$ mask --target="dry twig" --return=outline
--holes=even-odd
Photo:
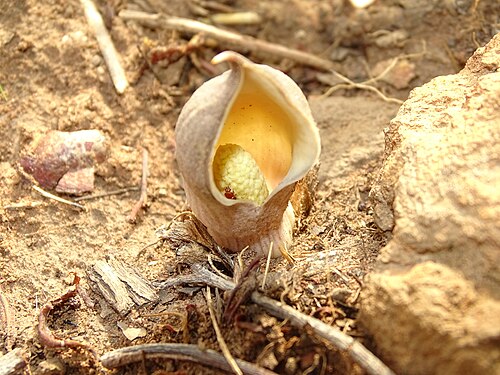
[[[339,84],[332,87],[325,92],[322,96],[330,96],[334,92],[340,89],[360,89],[374,92],[376,94],[380,97],[387,102],[393,102],[400,105],[404,102],[399,99],[388,97],[384,94],[377,88],[363,83],[357,83],[342,75],[334,71],[332,72],[336,77],[345,82],[345,84]]]
[[[176,30],[190,34],[196,34],[201,33],[208,37],[215,39],[228,47],[241,52],[252,52],[263,53],[272,56],[282,58],[286,58],[301,64],[328,71],[334,69],[334,64],[330,61],[309,53],[294,49],[289,48],[285,46],[265,41],[235,32],[224,30],[211,25],[189,19],[159,14],[152,14],[143,12],[128,10],[123,10],[119,13],[119,17],[125,20],[138,22],[149,27],[161,27]]]
[[[61,306],[73,297],[77,295],[77,290],[80,278],[75,273],[73,284],[66,293],[61,296],[60,297],[46,303],[40,311],[38,321],[38,326],[37,330],[40,342],[43,346],[53,348],[75,348],[73,349],[82,348],[87,349],[97,359],[97,355],[94,350],[89,344],[69,339],[68,340],[56,338],[48,327],[47,320],[50,312],[56,308]]]
[[[353,338],[334,327],[330,326],[315,318],[304,314],[285,304],[274,300],[265,296],[260,292],[254,291],[251,295],[251,300],[273,315],[282,319],[287,319],[293,325],[300,328],[309,327],[313,333],[322,338],[335,347],[348,353],[352,359],[371,375],[394,375],[394,372],[364,346]],[[230,290],[235,288],[235,284],[216,275],[200,265],[194,265],[190,268],[193,272],[190,276],[192,283],[209,285],[224,290]],[[180,280],[178,279],[171,285],[178,284]]]
[[[23,356],[22,350],[19,348],[17,348],[0,357],[0,375],[11,375],[20,374],[22,369],[26,367],[27,363]]]
[[[346,83],[340,84],[331,87],[321,96],[325,97],[329,96],[334,92],[341,89],[360,89],[374,92],[385,101],[389,102],[393,102],[397,104],[402,104],[404,101],[394,98],[388,97],[384,94],[377,88],[369,84],[375,83],[381,79],[393,69],[400,60],[407,59],[424,56],[426,52],[426,45],[424,40],[422,51],[418,53],[401,55],[394,58],[388,66],[378,75],[360,83],[356,83],[345,76],[337,72],[333,71],[332,72],[335,76]]]
[[[209,286],[207,286],[206,291],[206,298],[210,316],[214,329],[216,333],[217,340],[224,356],[231,367],[235,374],[239,375],[243,375],[243,374],[237,363],[231,353],[224,339],[217,320],[213,306],[212,301],[211,291]]]
[[[79,201],[96,199],[109,196],[116,195],[124,194],[131,191],[135,191],[139,190],[139,188],[135,186],[131,186],[133,187],[122,188],[124,189],[119,189],[107,192],[91,195],[79,197],[74,198],[73,201],[75,202],[79,202]]]
[[[261,286],[261,289],[264,290],[269,270],[271,257],[272,253],[273,246],[273,242],[271,241],[270,245],[266,262],[265,270]]]
[[[197,346],[192,344],[182,344],[170,343],[168,344],[148,344],[132,346],[119,349],[106,353],[101,356],[100,360],[103,366],[109,369],[117,368],[123,366],[136,362],[141,362],[146,359],[159,358],[163,358],[177,360],[184,360],[194,362],[202,365],[209,366],[225,371],[230,372],[232,369],[224,356],[217,352],[209,349],[201,349]],[[276,375],[276,373],[253,364],[236,358],[236,362],[244,375]]]
[[[243,272],[238,281],[232,289],[226,302],[225,310],[223,315],[226,322],[232,321],[239,307],[248,300],[252,291],[256,289],[256,279],[254,271],[256,270],[260,263],[260,257],[253,258],[253,260]]]
[[[48,192],[33,184],[32,188],[37,191],[43,196],[50,199],[75,207],[76,207],[80,209],[85,210],[85,207],[75,202],[70,201],[59,197]]]
[[[148,152],[145,148],[143,150],[142,168],[141,189],[140,197],[132,209],[130,214],[128,217],[128,221],[135,224],[139,210],[147,205],[147,188],[148,166]]]
[[[3,329],[4,334],[5,332],[5,347],[7,350],[11,350],[13,345],[12,340],[12,335],[11,331],[13,319],[11,312],[10,306],[7,299],[4,295],[2,290],[0,287],[0,306],[1,310],[0,315],[2,323]]]
[[[128,85],[128,82],[124,71],[120,63],[118,54],[103,21],[101,16],[92,0],[80,0],[85,12],[86,19],[96,38],[116,90],[120,95],[124,92]]]

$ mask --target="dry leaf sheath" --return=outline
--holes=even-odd
[[[293,80],[281,72],[268,66],[255,64],[237,53],[228,51],[215,56],[211,63],[229,62],[230,70],[206,82],[194,93],[181,112],[176,128],[176,156],[183,179],[188,202],[196,215],[205,225],[216,243],[236,253],[248,245],[261,254],[267,254],[271,242],[275,243],[273,255],[278,256],[281,248],[291,245],[294,214],[289,201],[296,182],[306,175],[319,158],[320,148],[319,133],[306,99]]]

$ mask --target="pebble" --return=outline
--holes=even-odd
[[[337,47],[339,48],[334,49],[330,55],[330,58],[331,60],[339,62],[345,60],[345,59],[351,52],[351,50],[347,48],[341,47]]]
[[[98,67],[101,64],[102,60],[100,56],[96,54],[97,55],[93,55],[91,59],[91,63],[94,67]]]

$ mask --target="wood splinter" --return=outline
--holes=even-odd
[[[148,166],[148,151],[145,149],[143,149],[142,170],[141,186],[140,191],[141,191],[139,199],[133,207],[128,217],[128,221],[133,224],[136,222],[138,213],[140,209],[146,207],[147,203],[147,188]]]
[[[23,358],[24,354],[21,348],[17,348],[13,350],[0,357],[0,375],[13,375],[23,373],[25,373],[21,371],[27,366],[27,361]]]
[[[120,63],[118,53],[105,26],[102,18],[95,5],[92,0],[81,0],[81,3],[85,11],[85,16],[90,27],[96,38],[113,83],[116,90],[119,94],[123,94],[128,85],[128,81],[123,68]]]

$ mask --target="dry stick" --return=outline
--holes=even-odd
[[[26,368],[27,362],[23,357],[23,353],[21,348],[17,348],[0,357],[0,375],[11,375],[20,374],[22,369]]]
[[[347,84],[339,84],[330,88],[323,96],[327,96],[331,95],[335,91],[342,89],[351,89],[355,88],[374,92],[376,94],[380,97],[387,102],[393,102],[401,105],[404,101],[394,98],[388,97],[384,94],[378,89],[376,87],[361,83],[357,83],[342,75],[334,71],[331,71],[334,75],[346,83]]]
[[[315,334],[331,343],[336,347],[347,352],[354,360],[358,364],[371,375],[395,375],[395,373],[386,366],[380,359],[375,356],[364,346],[353,338],[343,333],[339,330],[326,324],[319,320],[301,313],[293,308],[265,296],[257,292],[253,292],[251,298],[253,302],[266,309],[269,313],[282,319],[288,319],[292,325],[301,328],[310,327]]]
[[[261,286],[261,289],[264,290],[269,270],[271,257],[272,253],[273,245],[273,241],[271,241],[270,245],[266,262],[265,270],[264,275]]]
[[[417,53],[401,55],[394,58],[388,66],[377,76],[369,79],[363,82],[358,83],[354,82],[348,78],[334,71],[332,73],[340,79],[346,83],[344,84],[339,84],[329,88],[322,96],[323,97],[329,96],[334,92],[340,89],[350,89],[354,88],[366,90],[374,92],[381,97],[384,101],[393,102],[398,104],[402,104],[404,102],[395,98],[391,98],[384,95],[380,90],[373,86],[368,85],[376,82],[381,79],[394,68],[399,61],[403,59],[407,59],[424,56],[426,52],[426,45],[424,41],[422,51]]]
[[[134,21],[150,27],[161,27],[176,30],[190,34],[196,34],[201,33],[231,47],[235,50],[242,52],[258,52],[265,53],[272,56],[289,59],[298,63],[316,68],[322,70],[329,71],[334,69],[334,64],[330,61],[309,53],[285,47],[285,46],[261,40],[235,32],[224,30],[211,25],[189,19],[159,14],[152,14],[144,12],[128,10],[123,10],[119,13],[119,17],[125,20]]]
[[[100,14],[91,0],[81,0],[81,3],[84,8],[87,21],[93,32],[96,38],[105,62],[107,66],[114,85],[116,90],[120,94],[122,94],[128,86],[128,82],[123,69],[119,61],[119,57],[114,45],[106,28]]]
[[[70,339],[67,340],[56,338],[48,327],[47,320],[50,313],[53,309],[62,305],[71,298],[77,295],[77,290],[80,278],[75,273],[73,284],[65,294],[54,300],[50,301],[43,306],[39,314],[37,331],[38,333],[40,343],[45,347],[58,348],[81,348],[88,349],[93,356],[97,359],[97,355],[93,349],[88,344]]]
[[[132,191],[136,191],[140,189],[134,185],[133,187],[129,187],[101,193],[87,196],[78,197],[73,199],[74,202],[79,202],[79,201],[96,199],[104,197],[106,197],[114,195],[118,195],[126,193]]]
[[[214,329],[216,333],[217,341],[222,352],[234,373],[238,375],[243,375],[243,374],[231,353],[224,339],[221,331],[219,327],[213,306],[210,288],[211,287],[207,286],[206,291],[206,298],[210,316]]]
[[[142,170],[141,187],[141,192],[140,197],[132,209],[128,219],[129,223],[135,223],[137,218],[138,213],[141,208],[146,206],[147,202],[147,188],[148,166],[148,151],[143,148]]]
[[[43,196],[50,199],[75,207],[79,208],[80,209],[85,210],[85,207],[77,203],[61,198],[46,191],[35,185],[33,185],[32,188],[37,191]]]
[[[13,318],[12,317],[10,306],[7,299],[4,295],[2,290],[0,287],[0,302],[1,312],[0,314],[5,334],[5,347],[7,350],[11,350],[13,345],[12,341],[11,330]]]
[[[265,53],[271,56],[289,59],[298,63],[316,68],[322,70],[331,72],[346,83],[335,86],[329,89],[324,95],[329,96],[332,92],[342,88],[351,89],[356,88],[371,91],[375,93],[385,101],[401,104],[404,102],[398,99],[387,97],[378,89],[365,83],[356,83],[344,76],[334,70],[334,63],[328,60],[309,53],[285,47],[285,46],[261,40],[234,32],[221,29],[211,25],[189,19],[159,14],[152,14],[144,12],[128,10],[123,10],[119,13],[119,17],[125,20],[135,21],[150,27],[162,27],[192,34],[202,33],[219,41],[226,44],[235,50],[242,52],[258,52]]]
[[[195,345],[191,344],[184,344],[171,343],[167,344],[148,344],[126,347],[111,351],[101,356],[100,360],[103,366],[109,369],[116,368],[137,362],[141,362],[145,359],[163,358],[177,360],[184,360],[194,362],[202,365],[214,367],[221,370],[229,372],[232,370],[225,357],[216,351],[209,349],[202,349]],[[276,373],[258,366],[246,361],[236,359],[237,364],[245,375],[276,375]]]
[[[318,336],[323,338],[336,347],[347,352],[353,359],[357,363],[370,375],[394,375],[394,372],[387,367],[384,363],[360,343],[350,336],[345,334],[336,328],[328,325],[317,319],[306,315],[285,304],[274,300],[263,295],[262,293],[256,291],[251,294],[251,300],[265,309],[272,314],[282,319],[288,319],[295,326],[301,328],[308,326]],[[235,284],[216,275],[200,265],[195,264],[190,269],[194,272],[190,275],[192,283],[209,285],[224,290],[234,289]]]

